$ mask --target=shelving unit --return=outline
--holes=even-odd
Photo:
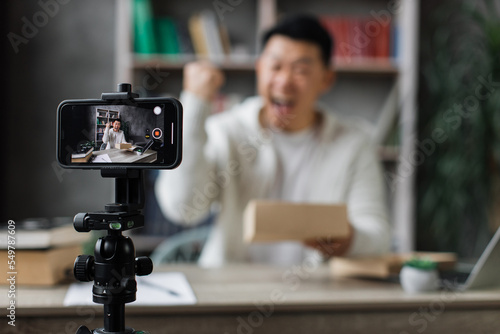
[[[341,59],[336,59],[334,62],[335,71],[339,74],[368,74],[394,76],[398,75],[399,69],[395,60],[391,59],[387,60],[369,59],[358,61],[347,62]],[[133,70],[140,70],[148,67],[174,71],[183,69],[184,65],[192,61],[203,59],[194,55],[185,55],[181,57],[172,57],[160,55],[148,56],[150,57],[138,56],[134,56],[132,66]],[[229,59],[223,59],[218,64],[219,68],[226,71],[249,71],[253,73],[255,69],[255,62],[258,56],[249,56],[248,59],[241,61],[233,61]]]
[[[107,123],[112,120],[120,118],[120,112],[118,111],[99,108],[96,110],[95,135],[95,145],[96,149],[99,149],[103,142],[102,139]]]
[[[387,13],[392,13],[393,22],[397,22],[399,28],[397,37],[398,51],[397,58],[378,59],[362,58],[349,61],[338,59],[333,62],[339,78],[335,87],[324,99],[334,110],[363,117],[376,125],[380,116],[379,112],[391,88],[397,84],[398,96],[397,104],[399,124],[399,146],[379,147],[380,157],[388,169],[386,174],[390,196],[395,245],[397,251],[405,252],[414,250],[415,240],[414,208],[415,204],[414,184],[416,167],[412,162],[412,156],[416,151],[416,111],[418,31],[419,0],[401,0],[399,8],[391,8],[396,2],[388,0],[354,0],[332,1],[310,0],[305,3],[299,0],[256,0],[250,1],[233,2],[232,10],[224,12],[222,21],[235,40],[246,45],[248,50],[247,55],[221,58],[216,64],[226,73],[226,86],[233,91],[244,91],[246,95],[255,95],[254,65],[260,48],[258,43],[261,33],[276,23],[281,14],[293,12],[309,12],[319,15],[358,15],[371,16],[375,21]],[[185,64],[199,58],[193,55],[183,55],[171,56],[154,54],[149,56],[134,54],[131,1],[117,0],[116,82],[129,82],[143,92],[155,95],[170,93],[178,94],[182,87],[182,69]],[[153,0],[153,8],[161,15],[167,14],[186,21],[193,13],[206,9],[214,10],[213,3],[199,0],[166,3]],[[359,115],[351,111],[360,111]],[[156,82],[152,79],[162,78]]]

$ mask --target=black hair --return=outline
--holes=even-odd
[[[119,121],[121,124],[122,122],[120,118],[115,118],[117,119],[113,119],[113,123],[117,121]]]
[[[331,56],[334,43],[333,39],[328,32],[315,16],[304,14],[294,14],[286,17],[280,21],[273,27],[264,33],[262,40],[262,48],[264,48],[271,37],[275,35],[282,35],[291,38],[291,39],[304,41],[312,43],[316,45],[320,48],[322,60],[326,66],[329,66],[331,60]]]

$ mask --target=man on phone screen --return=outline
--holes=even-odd
[[[117,119],[112,122],[107,122],[103,137],[103,142],[107,144],[105,149],[108,149],[115,148],[115,144],[126,143],[124,132],[120,130],[121,126],[121,119]],[[111,130],[111,126],[112,124],[112,128]]]

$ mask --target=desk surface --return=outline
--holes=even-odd
[[[157,152],[152,150],[147,150],[144,154],[140,155],[135,152],[119,149],[113,148],[111,149],[102,150],[93,152],[93,155],[96,156],[107,154],[113,163],[146,163],[155,162],[157,158]]]
[[[228,328],[228,333],[234,332],[238,317],[246,319],[257,311],[265,314],[265,310],[272,310],[272,317],[266,318],[267,325],[262,327],[259,332],[266,333],[287,326],[298,330],[294,322],[319,322],[330,328],[340,320],[348,334],[354,324],[346,319],[358,319],[357,327],[375,328],[376,323],[388,333],[384,319],[394,324],[400,330],[418,329],[418,317],[412,324],[411,317],[424,309],[432,311],[427,319],[429,325],[436,326],[436,331],[426,331],[426,333],[443,333],[443,328],[449,328],[451,323],[458,327],[456,333],[467,333],[460,321],[472,321],[476,327],[479,320],[486,324],[496,321],[496,325],[500,325],[500,290],[488,291],[441,291],[415,295],[404,293],[398,283],[355,279],[333,278],[327,267],[300,266],[284,268],[251,265],[234,265],[216,269],[202,269],[194,266],[174,265],[154,270],[181,271],[185,273],[196,295],[198,301],[196,305],[181,306],[137,307],[127,303],[127,317],[131,317],[145,329],[165,328],[165,316],[175,319],[180,328],[193,325],[193,319],[216,322],[213,326],[220,328]],[[17,302],[19,316],[40,318],[37,323],[41,326],[45,321],[76,316],[76,308],[61,306],[68,286],[60,286],[47,289],[22,287],[18,287]],[[8,302],[6,287],[0,287],[0,307],[6,307]],[[95,305],[96,313],[102,315],[102,305]],[[161,321],[156,328],[155,319]],[[429,320],[431,316],[441,321]]]

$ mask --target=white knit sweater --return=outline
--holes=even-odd
[[[164,214],[174,221],[194,225],[207,215],[214,204],[218,204],[218,214],[215,225],[203,250],[199,263],[204,266],[218,266],[228,262],[248,260],[247,247],[242,241],[242,213],[250,199],[269,199],[276,178],[277,168],[277,156],[273,143],[273,132],[260,127],[258,116],[262,106],[262,100],[258,97],[250,98],[229,111],[209,117],[210,105],[188,92],[183,92],[180,99],[184,107],[183,154],[182,164],[175,170],[161,172],[156,184],[156,195]],[[317,146],[321,153],[314,155],[313,171],[310,172],[309,181],[304,197],[310,203],[347,203],[348,216],[355,232],[349,255],[385,253],[389,250],[391,237],[386,210],[385,191],[380,163],[368,136],[356,127],[339,121],[331,112],[322,112],[323,120],[320,126]]]
[[[122,130],[114,131],[114,130],[110,128],[106,128],[102,139],[105,144],[106,142],[106,149],[116,148],[115,147],[115,145],[121,143],[126,143],[124,132]]]

